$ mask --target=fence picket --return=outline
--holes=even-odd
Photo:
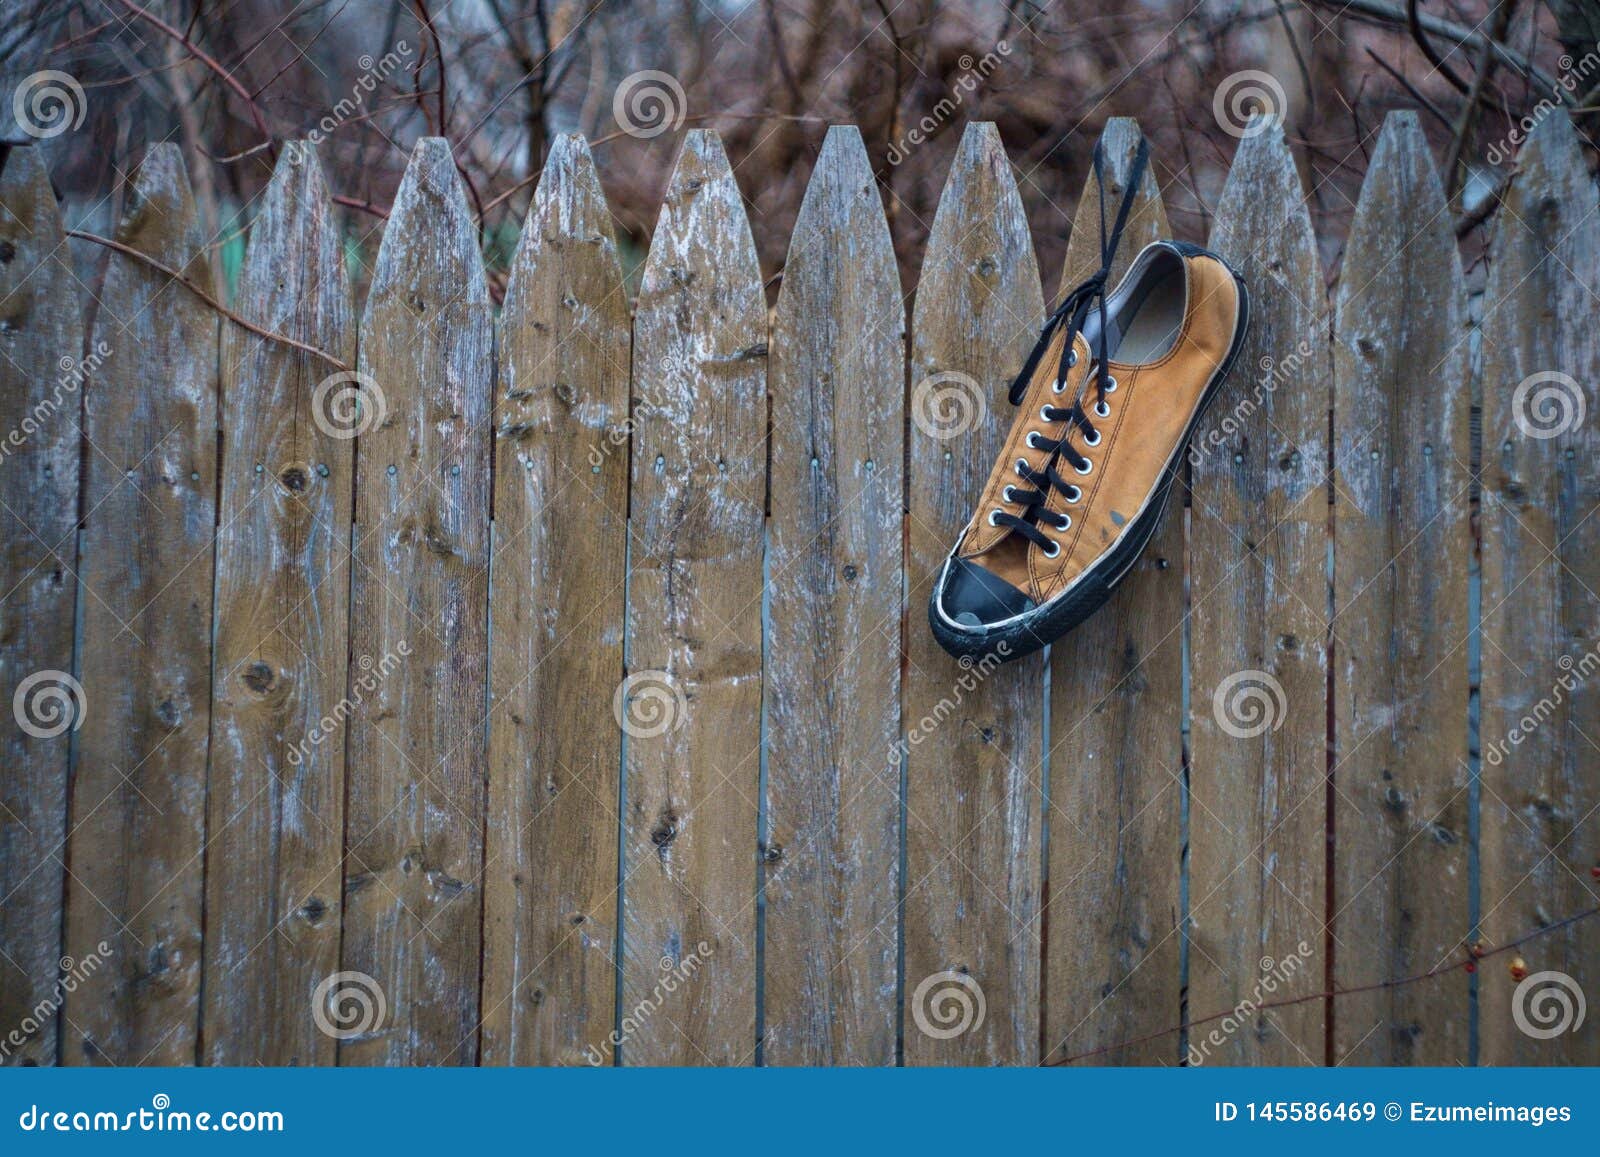
[[[1321,991],[1324,971],[1325,877],[1327,420],[1331,374],[1322,275],[1301,185],[1279,125],[1257,123],[1239,146],[1217,212],[1210,246],[1242,273],[1251,295],[1252,327],[1229,382],[1196,435],[1191,494],[1191,693],[1189,1014],[1200,1018],[1239,1005],[1272,977],[1277,999]],[[1319,1001],[1257,1014],[1248,1028],[1226,1035],[1214,1023],[1191,1031],[1188,1044],[1211,1063],[1318,1064],[1325,1058],[1324,1011]]]
[[[908,731],[939,719],[935,740],[908,744],[906,761],[905,988],[904,1051],[907,1064],[1027,1064],[1039,1059],[1039,898],[1043,663],[1031,655],[992,670],[963,666],[940,650],[924,620],[929,591],[946,554],[969,518],[1014,417],[1005,392],[1035,338],[1044,310],[1033,246],[1008,159],[993,123],[969,123],[956,153],[930,235],[914,306],[909,485],[909,597],[903,720]],[[969,1002],[971,1025],[958,1035],[931,1035],[919,1026],[951,1027],[928,1016],[951,1011],[938,1003],[953,996]],[[985,1015],[978,1024],[972,984],[984,995]]]
[[[213,741],[208,806],[207,910],[204,1045],[207,1064],[332,1064],[336,1041],[316,1029],[310,997],[318,981],[338,969],[345,754],[343,726],[322,727],[344,698],[347,650],[352,458],[349,440],[332,436],[316,409],[319,385],[333,370],[324,360],[229,325],[222,338],[223,424],[212,693]],[[251,232],[234,305],[242,317],[354,363],[356,326],[339,233],[314,145],[295,141],[282,153]]]
[[[1335,719],[1333,818],[1336,858],[1332,887],[1335,986],[1343,990],[1432,969],[1455,954],[1469,928],[1467,704],[1470,430],[1470,390],[1464,290],[1452,219],[1416,113],[1390,113],[1372,157],[1342,262],[1335,327],[1333,692]],[[1446,1064],[1468,1055],[1469,981],[1463,973],[1426,986],[1345,996],[1334,1009],[1333,1059],[1355,1064]]]
[[[1180,485],[1142,559],[1123,579],[1108,606],[1052,647],[1049,843],[1046,978],[1046,1061],[1148,1036],[1177,1022],[1181,1011],[1182,703],[1184,492]],[[1121,242],[1110,284],[1116,285],[1144,244],[1171,236],[1155,172],[1147,169]],[[1100,266],[1100,193],[1091,173],[1074,217],[1061,284],[1067,292]],[[1105,215],[1113,221],[1142,133],[1132,118],[1112,118],[1102,135],[1107,191]],[[1103,1055],[1109,1063],[1170,1064],[1177,1055],[1177,1039],[1168,1035]]]
[[[131,256],[112,252],[90,343],[110,350],[85,385],[85,527],[82,533],[82,678],[85,706],[72,791],[66,954],[76,960],[100,957],[104,965],[66,997],[64,1059],[71,1063],[186,1065],[196,1060],[202,954],[202,869],[209,718],[217,438],[218,320],[214,310],[167,275]],[[174,143],[151,146],[131,182],[115,240],[172,268],[209,293],[212,285],[204,238],[181,154]]]
[[[618,690],[617,711],[625,730],[623,1009],[645,1008],[622,1047],[626,1063],[746,1065],[754,1060],[757,804],[759,794],[767,328],[762,283],[748,220],[719,137],[708,130],[687,132],[670,182],[643,275],[635,319],[632,556],[629,581],[627,682]],[[658,985],[692,970],[693,978],[657,999]]]
[[[631,322],[609,211],[586,142],[571,134],[555,139],[523,229],[502,313],[500,404],[496,421],[495,556],[491,596],[491,696],[485,933],[483,1062],[569,1065],[603,1053],[614,1023],[617,848],[621,732],[611,724],[611,697],[623,671]]]
[[[899,641],[903,571],[903,488],[905,317],[888,223],[858,129],[838,125],[827,134],[793,233],[772,335],[772,507],[769,593],[771,626],[766,647],[768,810],[764,849],[766,912],[765,1062],[771,1064],[893,1064],[895,1059],[899,805]]]
[[[1534,128],[1518,158],[1518,172],[1499,212],[1484,307],[1484,384],[1481,783],[1481,905],[1483,938],[1493,946],[1597,906],[1600,884],[1590,873],[1600,864],[1600,757],[1600,689],[1593,677],[1600,662],[1600,524],[1592,516],[1600,482],[1594,387],[1600,380],[1600,338],[1594,305],[1600,290],[1600,238],[1595,189],[1568,114],[1553,111]],[[1521,950],[1529,973],[1555,972],[1522,991],[1502,963],[1480,970],[1479,1007],[1483,1064],[1600,1064],[1600,1021],[1593,1004],[1600,987],[1600,921],[1590,919],[1550,934]],[[1568,1001],[1567,1030],[1548,1034],[1558,1026],[1556,987]],[[1576,990],[1589,995],[1589,1016],[1575,1025]]]
[[[472,1064],[476,1055],[480,936],[487,626],[493,315],[474,227],[447,142],[427,137],[414,150],[383,237],[360,335],[361,394],[352,583],[350,697],[356,704],[349,728],[348,843],[343,968],[368,975],[384,993],[387,1017],[371,1031],[343,1040],[339,1056],[344,1063]]]
[[[5,546],[1,556],[0,701],[12,705],[16,720],[0,748],[0,947],[0,1023],[24,1039],[10,1041],[0,1064],[52,1064],[57,1058],[58,1017],[36,1015],[54,991],[62,945],[62,885],[71,726],[79,717],[76,705],[57,714],[56,690],[71,688],[77,555],[80,393],[83,373],[83,326],[56,199],[37,148],[13,148],[0,165],[0,323],[9,343],[0,364],[0,518]]]

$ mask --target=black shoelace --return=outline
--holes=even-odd
[[[1050,315],[1022,369],[1009,390],[1011,405],[1021,404],[1057,332],[1065,330],[1054,388],[1056,393],[1064,392],[1068,371],[1076,365],[1074,343],[1093,307],[1098,306],[1100,322],[1094,356],[1095,416],[1104,419],[1111,413],[1105,396],[1116,389],[1116,380],[1110,375],[1106,353],[1108,321],[1105,297],[1111,268],[1148,162],[1147,143],[1141,138],[1111,231],[1107,232],[1105,216],[1106,195],[1101,147],[1097,143],[1093,156],[1093,170],[1099,192],[1100,269],[1074,288]],[[1070,516],[1045,509],[1052,488],[1071,504],[1081,499],[1081,489],[1058,473],[1057,464],[1064,461],[1080,475],[1090,474],[1093,462],[1072,444],[1073,431],[1081,431],[1084,445],[1092,449],[1102,438],[1084,405],[1089,379],[1087,375],[1071,406],[1043,405],[1040,416],[1052,424],[1066,424],[1059,439],[1030,434],[1028,447],[1048,452],[1043,470],[1035,470],[1019,457],[1015,471],[1032,490],[1009,485],[1004,493],[1008,501],[1025,508],[1021,517],[996,509],[990,516],[990,525],[1003,526],[1022,535],[1053,557],[1060,552],[1060,544],[1038,528],[1041,521],[1059,532],[1072,526]]]

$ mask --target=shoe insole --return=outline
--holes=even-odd
[[[1127,308],[1118,311],[1118,327],[1122,332],[1111,356],[1115,361],[1130,365],[1152,362],[1166,355],[1176,343],[1184,318],[1186,291],[1185,280],[1181,266],[1151,284],[1140,300],[1130,301]]]

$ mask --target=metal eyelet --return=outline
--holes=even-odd
[[[1055,528],[1060,531],[1065,531],[1070,529],[1072,525],[1071,515],[1061,514],[1060,519]]]
[[[987,518],[987,522],[990,527],[994,527],[998,525],[996,521],[997,516],[1002,512],[997,509],[991,511]]]
[[[1046,558],[1053,559],[1059,556],[1061,549],[1060,543],[1051,539],[1050,544],[1051,549],[1047,549],[1041,548]]]
[[[1017,501],[1013,496],[1014,487],[1008,484],[1004,488],[1002,493],[1003,501],[1009,504],[1013,504]]]
[[[1083,467],[1074,466],[1075,472],[1082,476],[1087,476],[1091,474],[1093,469],[1093,461],[1085,457],[1085,463]]]
[[[1027,437],[1026,444],[1030,449],[1043,449],[1033,440],[1038,436],[1037,432],[1030,432]]]
[[[1015,472],[1021,477],[1026,478],[1029,465],[1027,458],[1018,458],[1015,464]]]
[[[1097,401],[1094,407],[1094,414],[1102,419],[1110,417],[1111,412],[1109,404],[1102,401]]]
[[[1041,420],[1048,423],[1055,421],[1048,416],[1047,411],[1051,408],[1047,403],[1040,407],[1039,415]]]
[[[1078,359],[1075,349],[1068,350],[1067,364],[1068,368],[1072,368],[1076,366]]]
[[[1076,486],[1070,486],[1070,493],[1064,496],[1067,503],[1071,504],[1076,504],[1080,502],[1082,498],[1082,489]]]
[[[1101,433],[1097,430],[1093,432],[1092,440],[1087,433],[1084,438],[1085,445],[1092,447],[1098,446],[1102,440]]]
[[[1108,377],[1105,387],[1105,393],[1114,393],[1118,387],[1118,383],[1116,377]]]
[[[1067,387],[1065,380],[1059,379],[1052,384],[1052,392],[1058,395],[1064,393]]]

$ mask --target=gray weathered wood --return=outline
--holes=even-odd
[[[326,401],[339,386],[326,361],[228,324],[222,340],[223,428],[215,619],[208,857],[204,1047],[207,1064],[332,1064],[337,1042],[316,1027],[310,993],[339,966],[346,737],[339,709],[346,692],[353,442],[330,418]],[[282,153],[252,229],[233,307],[242,317],[354,364],[356,331],[340,233],[314,145],[294,141]]]
[[[417,144],[386,229],[361,330],[362,409],[355,508],[350,681],[354,709],[349,728],[348,850],[342,968],[366,974],[385,995],[387,1018],[341,1044],[343,1063],[472,1064],[477,1053],[485,756],[493,315],[475,230],[446,141],[428,137]]]
[[[829,129],[792,236],[772,334],[772,510],[769,573],[770,626],[765,665],[768,710],[764,1062],[771,1064],[893,1064],[895,1060],[899,797],[899,643],[903,573],[902,485],[905,318],[891,238],[867,154],[855,127]]]
[[[904,1060],[916,1064],[1028,1064],[1039,1058],[1041,740],[1043,704],[1042,658],[1036,654],[998,667],[963,666],[940,650],[924,620],[932,580],[970,516],[1014,416],[1005,393],[1037,335],[1044,309],[1031,238],[1006,154],[993,123],[971,123],[965,130],[936,213],[914,305],[909,479],[907,671],[903,693],[903,725],[920,739],[907,745],[904,1016]],[[963,407],[932,413],[930,379],[937,374],[965,375],[936,382],[945,394],[958,389]],[[972,985],[982,992],[982,1022]]]
[[[1189,1012],[1201,1017],[1236,1006],[1289,967],[1295,971],[1273,989],[1277,999],[1321,991],[1324,973],[1325,869],[1327,424],[1331,372],[1322,276],[1301,185],[1280,126],[1273,125],[1241,142],[1217,211],[1211,247],[1241,272],[1251,295],[1252,325],[1233,374],[1214,404],[1208,426],[1229,418],[1191,459],[1191,694]],[[1213,1044],[1214,1024],[1191,1033],[1188,1044],[1207,1063],[1321,1064],[1325,1051],[1323,1005],[1316,1001],[1256,1014],[1249,1025]]]
[[[1045,960],[1047,1062],[1147,1036],[1177,1023],[1181,1011],[1182,723],[1182,654],[1184,619],[1184,488],[1179,485],[1147,550],[1103,610],[1052,647],[1051,724],[1047,948]],[[1064,293],[1100,268],[1100,193],[1091,172],[1074,216],[1061,288]],[[1153,168],[1146,171],[1115,260],[1110,285],[1116,285],[1144,244],[1171,235]],[[1104,211],[1109,228],[1125,189],[1141,134],[1136,120],[1113,117],[1102,135],[1107,195]],[[1178,1040],[1167,1035],[1102,1055],[1106,1063],[1173,1064]]]
[[[0,519],[5,547],[0,557],[0,703],[13,706],[16,725],[7,728],[0,755],[0,952],[0,1064],[51,1064],[56,1060],[58,1032],[54,1008],[62,945],[62,886],[69,756],[72,728],[81,718],[72,685],[81,398],[83,375],[83,325],[56,200],[38,149],[14,148],[0,164],[0,338]]]
[[[1335,325],[1334,466],[1334,774],[1333,778],[1335,987],[1345,989],[1428,971],[1451,957],[1469,930],[1467,704],[1470,412],[1465,301],[1452,218],[1415,112],[1391,113],[1370,162],[1342,263]],[[1333,1058],[1337,1063],[1447,1065],[1468,1059],[1469,983],[1463,973],[1433,983],[1342,997],[1333,1010]]]
[[[1593,516],[1600,497],[1600,440],[1596,437],[1600,351],[1596,303],[1600,290],[1600,232],[1594,184],[1567,114],[1553,112],[1536,126],[1518,158],[1518,173],[1504,200],[1493,244],[1484,310],[1483,536],[1481,778],[1481,909],[1484,940],[1499,945],[1600,904],[1600,791],[1600,522]],[[1541,1039],[1522,1031],[1514,1016],[1517,988],[1502,957],[1479,971],[1480,1060],[1490,1064],[1600,1064],[1600,921],[1590,919],[1546,936],[1520,950],[1530,974],[1557,971],[1587,995],[1588,1014],[1581,1027]],[[1525,991],[1521,1003],[1533,1028],[1554,1029],[1556,1006]]]
[[[697,129],[686,134],[645,265],[636,314],[633,386],[632,548],[628,617],[628,682],[618,688],[617,713],[626,730],[626,809],[624,817],[623,1059],[630,1063],[750,1064],[755,1052],[755,905],[761,697],[761,610],[767,317],[755,248],[737,186],[717,134]],[[696,971],[659,995],[689,963]]]
[[[209,712],[217,451],[218,319],[215,311],[168,276],[133,257],[111,253],[90,344],[110,351],[86,383],[84,509],[80,573],[82,680],[85,704],[71,796],[66,954],[79,961],[95,953],[109,963],[66,997],[63,1058],[67,1063],[178,1064],[196,1060],[202,954],[202,875]],[[209,293],[213,288],[201,227],[178,146],[164,143],[150,148],[128,188],[115,240],[176,270]]]
[[[609,725],[613,692],[622,673],[627,519],[630,317],[609,213],[587,145],[580,136],[557,137],[526,219],[502,314],[500,403],[497,417],[496,534],[491,606],[491,696],[485,933],[483,1057],[484,1063],[580,1063],[601,1049],[614,1024],[617,855],[620,731]]]

